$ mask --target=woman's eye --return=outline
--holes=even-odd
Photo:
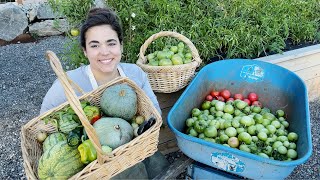
[[[117,44],[115,43],[109,43],[109,46],[115,46]]]
[[[94,48],[98,47],[98,45],[92,45],[89,47]]]

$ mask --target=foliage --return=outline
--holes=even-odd
[[[66,34],[68,38],[68,40],[66,44],[65,43],[65,48],[63,53],[62,60],[67,61],[71,68],[79,67],[82,64],[88,64],[88,60],[87,59],[84,55],[78,39],[77,37],[73,37],[70,33],[70,30],[73,28],[79,29],[81,25],[84,21],[89,10],[92,6],[93,4],[93,0],[80,0],[76,1],[72,0],[48,0],[48,2],[50,6],[55,13],[57,13],[57,16],[61,16],[61,15],[65,17],[69,25],[69,30]],[[56,24],[57,27],[60,24]]]
[[[289,42],[295,44],[307,42],[320,42],[320,4],[318,0],[289,0],[285,1],[279,0],[204,0],[200,1],[196,0],[134,0],[118,1],[106,0],[107,5],[116,11],[122,20],[124,32],[124,52],[123,61],[135,63],[138,58],[139,51],[145,40],[155,33],[166,30],[175,31],[182,34],[191,40],[199,51],[202,60],[207,63],[211,57],[225,58],[255,58],[264,56],[270,53],[281,53]],[[154,51],[156,49],[163,49],[163,45],[172,43],[172,40],[157,40],[148,48],[146,53]],[[71,8],[76,11],[76,5]]]

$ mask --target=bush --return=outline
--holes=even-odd
[[[213,57],[221,59],[224,58],[255,58],[264,56],[270,53],[281,53],[288,42],[295,44],[307,42],[319,42],[320,38],[320,32],[319,28],[320,20],[320,4],[318,0],[292,0],[288,1],[276,0],[205,0],[201,1],[193,0],[154,0],[140,1],[134,0],[118,1],[106,0],[107,5],[114,9],[118,14],[122,20],[124,32],[124,55],[123,60],[127,62],[135,63],[138,58],[138,54],[141,46],[150,36],[160,31],[166,30],[175,31],[184,35],[191,40],[199,51],[202,60],[206,63]],[[165,42],[160,40],[155,42],[150,49],[151,52]]]

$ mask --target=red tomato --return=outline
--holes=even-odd
[[[247,102],[249,106],[251,105],[251,101],[249,99],[245,98],[243,101]]]
[[[217,99],[217,100],[225,102],[225,100],[222,96],[218,96]]]
[[[220,95],[225,99],[226,99],[230,98],[231,94],[229,90],[225,89],[221,91],[220,90]]]
[[[248,98],[251,102],[255,101],[258,101],[258,95],[255,93],[251,92],[248,94]]]
[[[205,99],[208,101],[212,101],[213,99],[212,95],[208,94],[210,95],[207,95]]]
[[[220,92],[218,91],[212,91],[210,92],[211,96],[216,97],[220,95]]]
[[[233,102],[234,100],[234,98],[228,98],[226,101],[226,102],[231,101]]]
[[[262,105],[260,101],[254,101],[253,100],[252,105],[256,106],[260,106],[258,107],[262,108]]]
[[[238,94],[234,94],[234,99],[238,99],[243,100],[244,98],[242,94],[236,93]]]

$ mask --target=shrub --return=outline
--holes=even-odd
[[[276,0],[205,0],[201,1],[193,0],[154,0],[140,1],[134,0],[118,1],[106,0],[107,5],[114,9],[118,14],[122,20],[124,32],[124,52],[123,61],[135,63],[138,58],[138,54],[141,46],[150,36],[160,31],[166,30],[175,31],[184,35],[192,41],[199,51],[202,60],[206,63],[213,57],[221,59],[224,58],[255,58],[267,55],[270,53],[281,53],[288,42],[295,44],[310,42],[315,43],[320,41],[320,32],[319,28],[320,20],[320,4],[318,0],[292,0],[288,1]],[[166,40],[159,40],[152,44],[150,52],[166,43]]]

